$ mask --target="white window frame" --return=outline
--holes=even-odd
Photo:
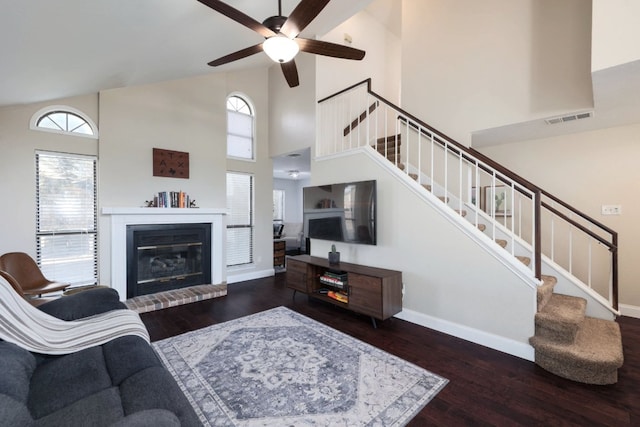
[[[227,158],[237,160],[255,162],[256,160],[256,111],[252,102],[245,94],[235,92],[232,93],[226,98],[225,103],[227,126]],[[229,139],[230,133],[228,127],[229,113],[232,112],[235,114],[246,114],[241,112],[230,110],[228,107],[229,98],[237,97],[245,102],[250,111],[251,123],[251,157],[246,157],[234,156],[229,154]]]
[[[59,281],[68,282],[74,285],[81,285],[96,284],[98,280],[98,259],[97,200],[97,156],[65,153],[38,150],[35,154],[36,206],[36,244],[37,262],[46,277]],[[93,223],[90,228],[82,229],[63,229],[59,228],[51,229],[42,226],[41,218],[45,223],[47,215],[55,215],[55,213],[41,211],[42,204],[40,197],[41,192],[40,181],[40,157],[47,157],[74,158],[92,162],[93,172],[92,217]],[[52,243],[56,245],[56,239],[63,236],[82,236],[89,237],[88,244],[92,239],[93,251],[84,253],[79,259],[76,252],[73,258],[64,258],[64,250],[49,260],[43,253],[48,252],[42,245],[47,238],[53,238]],[[81,267],[80,271],[92,270],[91,274],[81,275],[76,274],[77,270],[72,269],[75,265]],[[60,197],[59,202],[64,200]],[[48,207],[54,206],[49,203]],[[72,199],[68,201],[78,201]]]
[[[33,130],[58,134],[69,135],[94,139],[99,139],[98,128],[94,121],[84,113],[81,111],[72,107],[64,105],[50,105],[39,110],[34,114],[33,114],[30,120],[30,129]],[[58,113],[56,112],[68,113],[79,117],[87,123],[91,129],[93,134],[87,134],[56,129],[47,128],[38,126],[39,121],[46,116],[53,113]]]

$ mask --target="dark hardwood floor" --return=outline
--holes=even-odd
[[[640,319],[625,317],[619,319],[623,337],[625,364],[619,371],[619,382],[611,386],[593,386],[577,383],[554,376],[530,362],[398,319],[391,319],[378,323],[378,329],[373,329],[369,318],[352,313],[335,306],[309,299],[306,295],[297,294],[294,301],[291,289],[285,288],[285,274],[279,274],[274,277],[229,285],[226,297],[170,308],[141,315],[153,341],[279,306],[287,307],[447,378],[451,382],[410,422],[410,426],[623,426],[640,426]]]

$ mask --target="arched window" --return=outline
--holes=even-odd
[[[244,98],[238,95],[232,95],[227,98],[227,157],[252,160],[254,159],[254,112],[248,101]]]
[[[68,106],[49,106],[39,111],[32,116],[30,128],[36,130],[94,138],[98,137],[97,127],[90,118],[80,111]]]

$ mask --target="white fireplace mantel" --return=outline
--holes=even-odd
[[[117,290],[122,301],[126,299],[127,264],[126,251],[127,225],[162,224],[211,223],[211,274],[212,284],[222,284],[226,282],[226,264],[224,254],[224,247],[226,240],[225,230],[226,224],[225,215],[229,212],[225,209],[195,208],[136,208],[104,207],[101,214],[111,216],[111,287]]]

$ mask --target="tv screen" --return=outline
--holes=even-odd
[[[376,245],[376,180],[370,180],[308,187],[303,187],[304,224],[306,237],[332,241]]]

